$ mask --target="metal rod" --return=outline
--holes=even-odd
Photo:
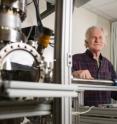
[[[73,78],[72,81],[72,83],[79,84],[86,84],[99,85],[108,85],[112,86],[114,82],[110,80],[98,80],[94,79],[94,80],[83,79]]]
[[[117,91],[117,87],[115,86],[111,86],[101,85],[97,85],[83,84],[71,84],[77,87],[77,90],[78,92],[87,90],[96,91]]]
[[[68,85],[58,84],[41,83],[30,82],[14,81],[5,81],[1,83],[4,84],[5,91],[6,91],[9,97],[67,97],[65,96],[70,97],[68,96],[73,97],[77,96],[77,92],[75,90],[76,87]]]
[[[24,117],[24,116],[28,117],[33,116],[37,116],[50,115],[51,113],[51,108],[52,110],[51,104],[44,104],[43,102],[43,104],[38,101],[26,100],[28,101],[1,101],[0,104],[0,119],[7,119],[11,118]]]

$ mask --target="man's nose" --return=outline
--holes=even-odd
[[[95,38],[95,42],[100,42],[100,39],[99,38]]]

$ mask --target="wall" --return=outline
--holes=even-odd
[[[107,45],[105,49],[103,50],[103,54],[108,58],[110,59],[110,22],[102,17],[99,16],[85,9],[80,7],[81,8],[75,8],[73,14],[73,32],[72,37],[73,35],[72,48],[72,54],[83,52],[85,51],[84,40],[84,35],[87,28],[93,25],[98,25],[103,27],[106,33]],[[22,25],[23,26],[36,25],[35,10],[34,12],[33,3],[32,6],[31,4],[29,8],[28,6],[28,13],[27,17],[28,16],[26,20]],[[54,21],[55,13],[52,14],[46,18],[42,20],[44,26],[46,26],[54,30]],[[50,60],[53,55],[53,48],[50,47],[46,49],[44,54],[45,54],[46,57],[46,53],[49,60]]]

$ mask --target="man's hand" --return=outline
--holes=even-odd
[[[73,74],[73,77],[84,79],[94,79],[91,75],[89,71],[90,70],[78,70],[80,71],[75,71],[71,74]]]

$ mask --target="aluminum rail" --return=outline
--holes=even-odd
[[[26,117],[35,116],[51,115],[51,111],[52,107],[48,100],[46,102],[46,99],[50,99],[47,97],[59,97],[61,98],[74,97],[78,96],[78,94],[75,89],[77,87],[75,86],[59,84],[52,84],[46,83],[32,82],[14,81],[1,81],[0,84],[0,98],[4,100],[5,98],[5,102],[1,100],[0,105],[0,119],[16,118],[21,117],[28,116]],[[43,99],[45,99],[44,103],[43,100]],[[41,104],[40,102],[41,100]]]
[[[81,79],[77,79],[73,78],[72,82],[72,86],[76,86],[77,88],[77,90],[78,92],[88,90],[96,91],[94,90],[99,91],[117,91],[117,87],[116,86],[112,86],[114,82],[113,81],[105,80],[91,80]]]
[[[39,98],[46,97],[70,97],[68,96],[73,97],[78,96],[78,92],[86,90],[96,90],[113,91],[117,91],[117,87],[115,86],[97,85],[92,85],[95,81],[97,82],[98,80],[93,80],[93,83],[91,80],[90,84],[85,84],[81,83],[85,80],[75,80],[75,81],[74,85],[73,83],[69,85],[58,84],[40,83],[32,82],[14,81],[1,81],[0,83],[0,87],[4,86],[4,88],[7,93],[9,98],[25,97],[29,97],[29,100],[30,100],[30,97],[35,97]],[[0,119],[10,118],[28,116],[45,115],[49,115],[50,113],[50,108],[47,107],[47,108],[48,109],[44,110],[39,107],[41,105],[38,102],[33,104],[32,102],[36,102],[35,101],[27,101],[29,102],[21,101],[23,102],[18,101],[14,102],[13,100],[10,104],[9,100],[7,103],[4,104],[1,100],[0,105]],[[114,82],[106,81],[110,84],[109,85],[113,83]],[[10,108],[12,112],[9,111],[9,107]],[[104,82],[106,82],[105,80]],[[80,85],[79,83],[80,81]],[[0,98],[2,95],[0,94],[1,95]],[[47,105],[48,107],[48,104]]]
[[[72,83],[83,84],[87,84],[100,85],[107,85],[112,86],[113,85],[113,81],[109,80],[103,80],[97,79],[99,80],[94,79],[94,80],[83,79],[73,78],[72,81]]]
[[[112,118],[116,118],[117,120],[117,104],[115,104],[114,103],[115,107],[113,107],[113,104],[106,104],[108,105],[104,104],[103,104],[98,107],[94,107],[91,109],[92,110],[84,114],[82,114],[82,116],[85,115],[84,116],[88,115],[91,116],[92,115],[96,117],[96,116],[99,117]],[[80,112],[81,111],[85,111],[89,109],[91,107],[87,106],[83,106],[79,107]]]
[[[117,87],[115,86],[109,86],[97,85],[93,85],[79,84],[74,84],[74,86],[77,86],[77,91],[80,91],[78,92],[87,90],[96,91],[117,91]]]
[[[3,84],[7,93],[9,97],[13,98],[14,97],[70,97],[74,97],[78,96],[78,92],[88,90],[92,90],[92,91],[96,90],[101,91],[117,91],[117,87],[116,86],[112,86],[113,82],[112,81],[100,80],[90,80],[76,79],[74,80],[73,78],[72,84],[69,85],[61,84],[43,83],[32,82],[14,81],[8,81],[0,82],[0,84]],[[88,84],[86,83],[87,81],[88,83]],[[99,85],[96,85],[97,84]]]
[[[87,123],[94,124],[95,122],[99,124],[116,124],[117,122],[117,108],[114,107],[110,108],[105,107],[101,106],[103,107],[94,107],[92,110],[87,113],[81,115],[80,118],[80,122],[83,123]],[[80,107],[79,110],[82,111],[86,111],[89,107]]]
[[[1,83],[5,86],[4,87],[6,92],[10,98],[17,97],[74,97],[78,95],[76,91],[76,86],[58,84],[42,83],[31,82],[15,81],[5,81]]]
[[[51,114],[51,110],[52,110],[51,104],[47,103],[43,104],[45,103],[40,103],[39,101],[29,100],[25,101],[27,100],[23,101],[11,101],[5,100],[7,101],[1,101],[0,104],[0,120],[3,119],[17,118],[22,117],[38,116],[49,115]]]

